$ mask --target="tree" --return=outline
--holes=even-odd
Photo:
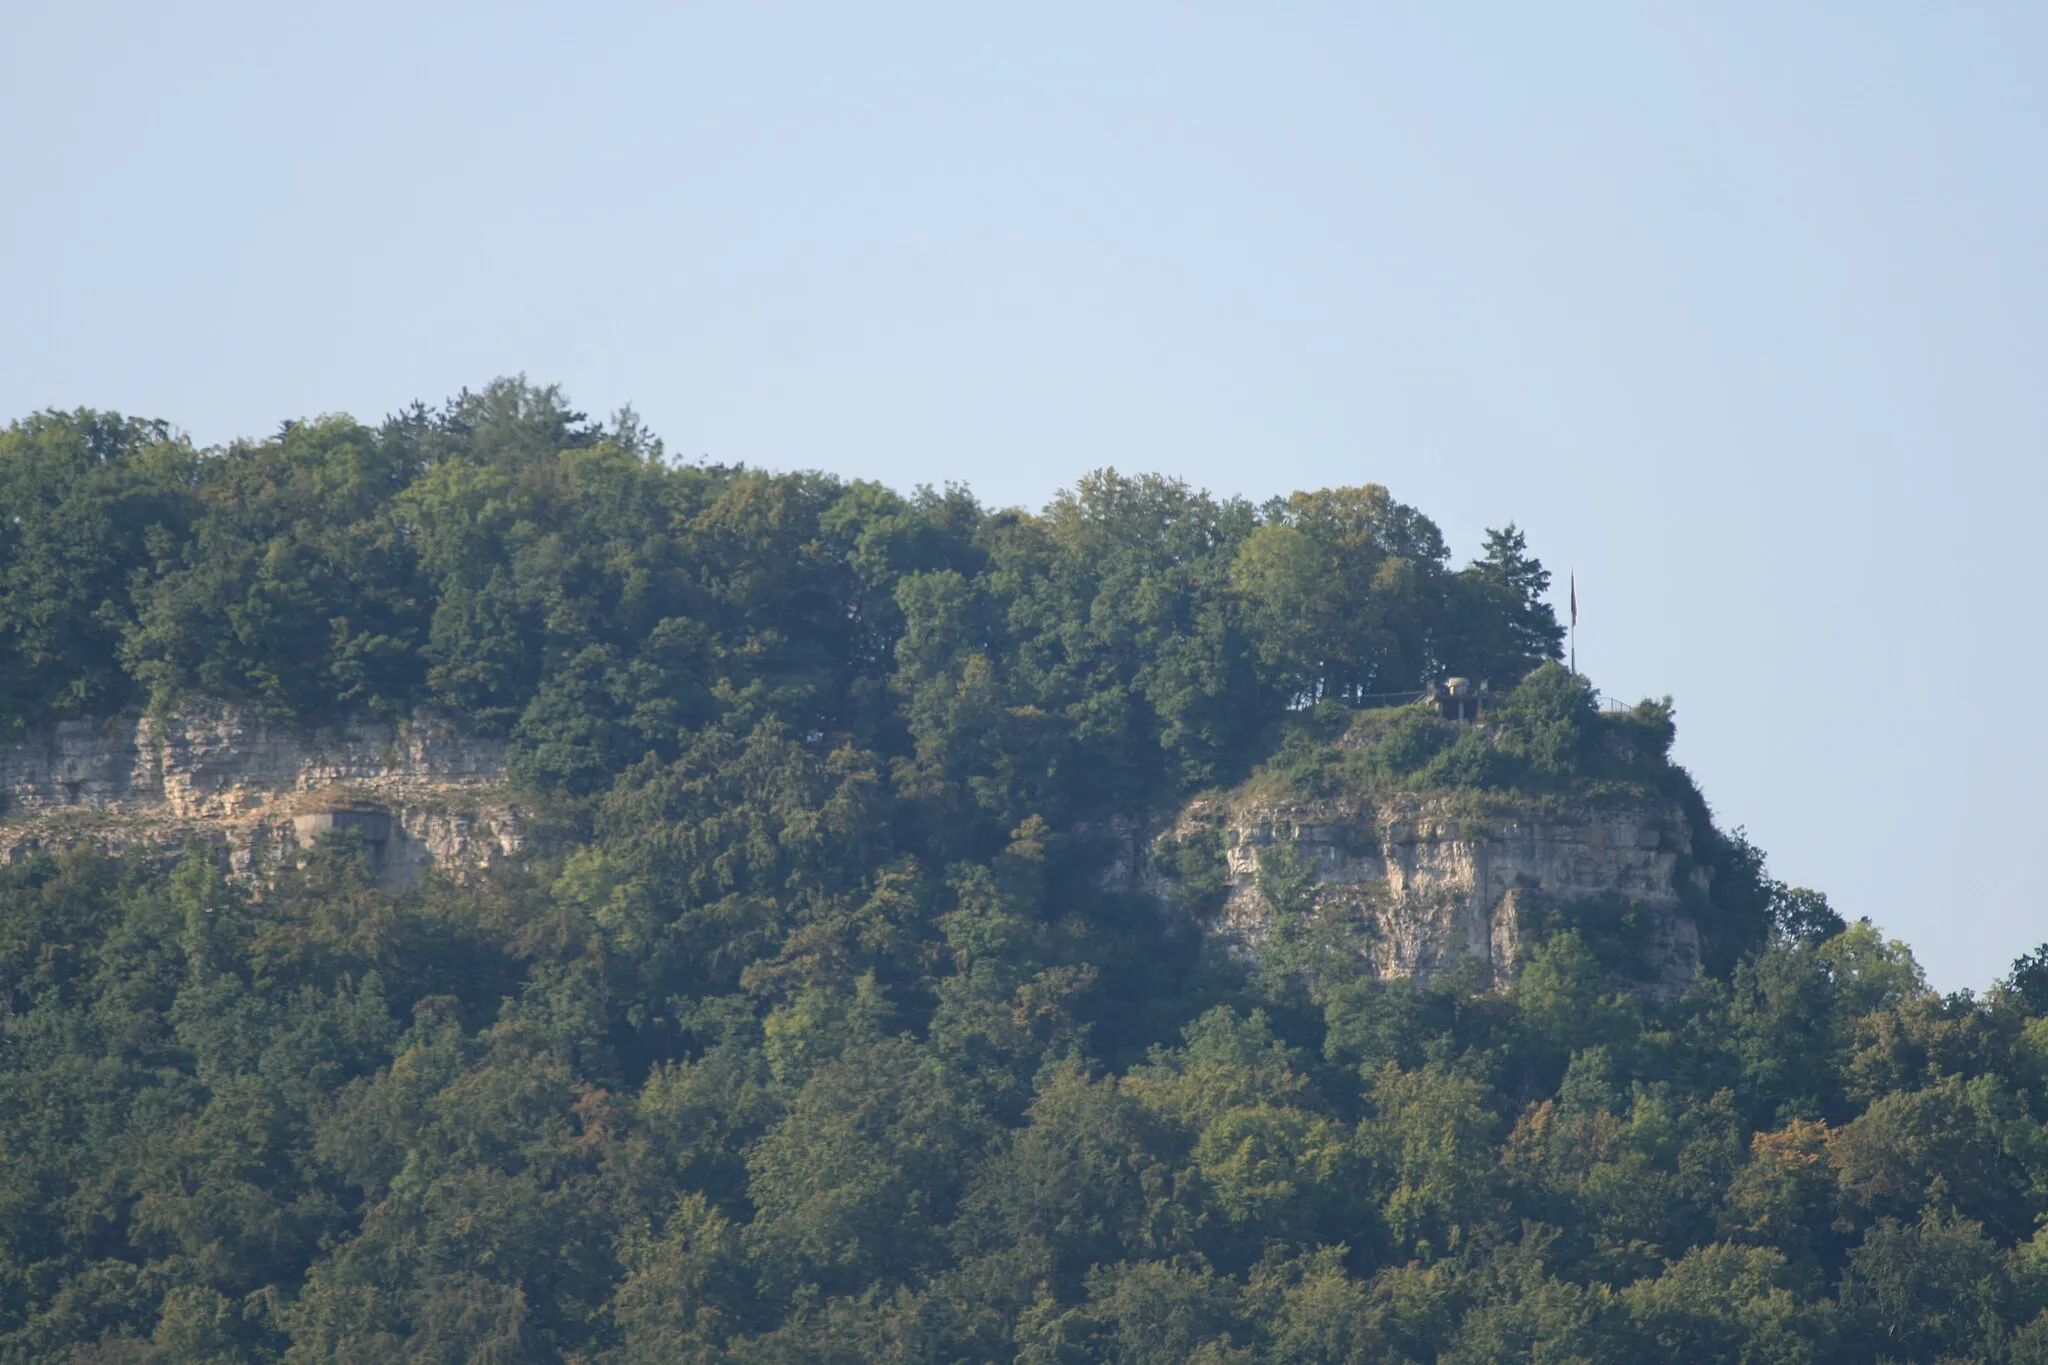
[[[1394,501],[1383,486],[1366,486],[1297,494],[1271,509],[1266,523],[1242,542],[1231,570],[1231,583],[1244,605],[1248,626],[1265,667],[1296,704],[1330,699],[1356,703],[1373,694],[1417,689],[1432,671],[1431,622],[1441,616],[1444,593],[1442,564],[1447,555],[1437,528],[1419,513]]]
[[[1855,1337],[1865,1350],[1895,1358],[1980,1358],[1989,1328],[2009,1311],[2011,1287],[1997,1250],[1979,1224],[1929,1208],[1913,1223],[1881,1218],[1851,1252],[1840,1295]]]
[[[1786,1286],[1784,1258],[1768,1250],[1717,1244],[1694,1249],[1653,1279],[1640,1280],[1623,1291],[1621,1295],[1646,1358],[1743,1365],[1753,1362],[1803,1362],[1811,1359],[1811,1348],[1795,1297]]]
[[[1397,1244],[1411,1248],[1424,1259],[1457,1251],[1493,1208],[1490,1187],[1495,1178],[1489,1151],[1497,1120],[1490,1107],[1491,1096],[1481,1083],[1436,1064],[1410,1073],[1389,1062],[1372,1080],[1370,1100],[1374,1113],[1359,1126],[1359,1145],[1373,1164],[1379,1189],[1383,1191],[1383,1217]]]
[[[941,1065],[904,1040],[893,1040],[866,1047],[815,1072],[782,1118],[748,1154],[748,1194],[756,1213],[743,1238],[771,1284],[790,1287],[813,1281],[829,1291],[852,1292],[900,1283],[933,1266],[940,1249],[934,1233],[947,1222],[984,1135],[985,1120],[971,1101],[960,1095]]]
[[[135,687],[120,665],[122,640],[135,626],[134,586],[166,549],[186,537],[195,511],[189,485],[199,458],[166,424],[82,410],[73,414],[46,413],[11,425],[0,435],[0,653],[0,719],[13,732],[47,716],[93,716],[127,705]]]
[[[1490,682],[1499,690],[1512,686],[1538,665],[1561,658],[1565,632],[1545,598],[1552,574],[1527,551],[1525,535],[1512,522],[1502,529],[1488,529],[1482,555],[1458,573],[1449,585],[1459,607],[1437,636],[1437,651],[1444,671]]]

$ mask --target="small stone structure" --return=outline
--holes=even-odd
[[[372,861],[372,865],[381,873],[387,865],[393,822],[386,811],[345,809],[301,813],[290,818],[296,842],[300,847],[312,847],[321,836],[336,835],[353,836],[361,842]]]
[[[1476,685],[1466,678],[1452,677],[1439,686],[1433,684],[1425,695],[1436,704],[1440,717],[1454,721],[1475,723],[1481,719],[1490,698],[1484,683]]]

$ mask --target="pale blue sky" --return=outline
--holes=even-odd
[[[1166,471],[1225,494],[1377,481],[1438,519],[1463,557],[1488,525],[1518,519],[1547,563],[1580,575],[1580,662],[1609,693],[1676,695],[1681,749],[1726,824],[1747,826],[1781,874],[1910,940],[1940,987],[1981,986],[2048,933],[2036,851],[2048,845],[2037,529],[2048,423],[2048,195],[2048,10],[2038,5],[992,5],[98,4],[0,4],[0,417],[84,404],[167,418],[209,443],[327,409],[369,418],[513,371],[558,382],[594,413],[630,400],[677,454],[912,483],[965,480],[988,502],[1036,504],[1091,467]]]

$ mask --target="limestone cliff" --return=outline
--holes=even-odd
[[[326,829],[351,828],[365,840],[386,881],[402,885],[430,865],[447,865],[457,872],[519,853],[525,835],[522,814],[507,796],[504,743],[466,733],[453,718],[429,712],[401,721],[367,716],[311,730],[270,722],[244,706],[195,699],[166,716],[128,716],[99,721],[68,721],[0,746],[0,792],[8,803],[0,829],[0,855],[14,860],[33,850],[91,841],[118,851],[176,847],[192,837],[225,842],[231,865],[243,873],[288,856]]]
[[[1355,930],[1354,939],[1379,975],[1429,979],[1469,958],[1481,968],[1482,980],[1499,986],[1512,979],[1523,942],[1533,925],[1584,905],[1629,914],[1646,929],[1648,979],[1637,984],[1657,996],[1680,993],[1700,970],[1700,935],[1690,908],[1704,901],[1708,873],[1693,863],[1693,830],[1678,804],[1648,796],[1602,802],[1500,798],[1475,815],[1469,794],[1403,795],[1341,800],[1298,800],[1236,796],[1199,801],[1182,813],[1171,836],[1212,846],[1222,861],[1222,904],[1209,927],[1233,951],[1256,953],[1272,914],[1261,885],[1261,856],[1283,844],[1296,850],[1318,911],[1337,914]],[[1151,871],[1142,878],[1167,891],[1171,879]]]
[[[1490,985],[1511,981],[1527,934],[1577,907],[1621,908],[1648,932],[1645,988],[1663,996],[1681,991],[1699,972],[1700,934],[1692,913],[1706,898],[1708,873],[1694,862],[1694,830],[1679,803],[1647,794],[1598,800],[1492,796],[1476,807],[1472,793],[1303,799],[1246,791],[1197,801],[1169,822],[1168,838],[1181,847],[1209,849],[1219,884],[1204,927],[1231,951],[1257,953],[1271,918],[1260,869],[1266,851],[1288,845],[1298,854],[1319,910],[1337,915],[1377,973],[1426,980],[1469,960]],[[280,725],[234,704],[194,700],[168,715],[65,722],[0,747],[0,858],[91,840],[118,852],[176,848],[192,838],[223,846],[233,869],[245,874],[284,862],[326,831],[351,831],[366,843],[387,884],[402,885],[437,864],[457,874],[522,853],[528,822],[509,794],[504,742],[469,734],[453,717],[425,711],[404,722],[368,716],[313,730]],[[1135,821],[1113,836],[1125,850],[1110,879],[1185,904],[1186,862],[1167,872]]]

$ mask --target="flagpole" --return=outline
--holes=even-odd
[[[1576,658],[1576,628],[1578,613],[1576,594],[1575,569],[1569,575],[1570,631],[1570,669],[1573,675],[1577,677]]]

